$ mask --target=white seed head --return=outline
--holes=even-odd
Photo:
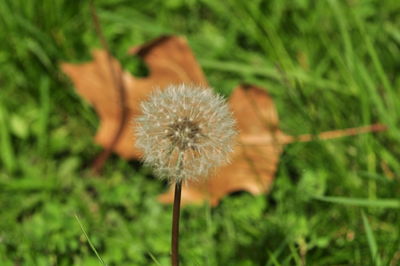
[[[145,163],[153,167],[157,175],[162,178],[166,178],[173,182],[191,180],[207,176],[212,169],[229,162],[229,156],[233,149],[236,132],[234,119],[224,99],[216,94],[209,88],[200,88],[183,84],[178,86],[171,86],[153,93],[148,100],[141,104],[142,115],[136,119],[136,145],[143,153],[143,159]]]

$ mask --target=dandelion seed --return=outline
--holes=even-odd
[[[137,140],[136,144],[138,148],[142,150],[144,162],[153,167],[158,176],[176,182],[206,177],[212,169],[228,162],[229,156],[233,149],[235,133],[235,122],[227,105],[222,97],[214,94],[211,89],[194,87],[182,84],[178,86],[170,86],[163,90],[154,92],[149,99],[141,104],[143,115],[136,120],[137,124],[136,131]],[[160,106],[164,108],[160,112]]]

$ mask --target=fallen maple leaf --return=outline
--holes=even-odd
[[[173,84],[190,83],[206,86],[207,82],[187,43],[183,38],[171,36],[159,38],[147,44],[135,47],[130,50],[130,54],[135,54],[141,57],[147,63],[150,73],[149,77],[141,78],[135,78],[127,72],[122,70],[120,64],[105,51],[99,50],[93,53],[94,61],[83,64],[61,64],[62,69],[73,81],[79,94],[93,105],[100,118],[100,125],[95,138],[96,142],[110,151],[114,151],[119,155],[127,159],[138,159],[141,155],[134,145],[135,139],[130,121],[135,116],[140,114],[140,102],[146,98],[154,89]],[[239,86],[234,91],[229,100],[230,106],[237,120],[237,125],[240,133],[231,164],[217,169],[214,175],[205,182],[190,182],[184,186],[182,193],[182,204],[193,203],[199,203],[207,200],[214,206],[226,195],[235,191],[245,190],[253,194],[259,194],[267,192],[270,188],[275,175],[280,155],[285,144],[298,141],[309,141],[317,138],[326,139],[368,132],[385,130],[385,126],[378,124],[365,127],[325,132],[316,136],[308,134],[296,137],[284,134],[279,128],[279,119],[273,101],[266,91],[254,86]],[[169,203],[173,201],[173,190],[160,196],[159,200],[164,203]]]
[[[183,187],[182,194],[182,204],[193,203],[198,203],[208,200],[212,206],[217,205],[220,199],[226,195],[233,192],[244,190],[254,194],[259,194],[267,192],[271,186],[276,170],[283,144],[283,140],[288,137],[278,128],[279,120],[272,98],[263,90],[254,86],[239,86],[233,92],[229,100],[229,104],[237,121],[237,126],[240,132],[239,143],[236,147],[233,156],[232,163],[226,166],[219,168],[211,178],[202,182],[189,182]],[[269,136],[270,140],[269,145],[261,145],[245,146],[240,140],[240,136],[248,136]],[[173,189],[159,197],[159,200],[164,203],[169,203],[173,202]]]
[[[204,75],[185,39],[180,37],[166,36],[154,40],[149,43],[132,48],[128,53],[140,56],[147,64],[150,72],[148,77],[142,78],[136,78],[129,73],[121,69],[121,64],[104,50],[97,50],[93,52],[94,61],[82,64],[74,64],[64,63],[60,65],[62,69],[73,81],[79,95],[90,102],[94,107],[100,118],[100,124],[95,139],[98,144],[106,148],[110,148],[125,159],[140,158],[140,152],[134,147],[135,137],[132,130],[131,119],[140,113],[140,102],[146,98],[152,90],[172,84],[191,83],[201,85],[208,85]],[[122,86],[118,87],[118,78],[120,78]],[[122,89],[122,98],[118,92]]]

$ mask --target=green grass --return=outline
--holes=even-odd
[[[133,73],[140,73],[140,62],[125,55],[128,48],[164,34],[177,34],[186,36],[211,85],[226,96],[240,83],[252,83],[266,88],[275,99],[281,121],[281,127],[287,134],[296,135],[382,122],[390,128],[387,132],[332,140],[290,144],[285,147],[270,195],[253,196],[247,193],[236,193],[227,197],[215,209],[206,205],[185,207],[182,214],[181,245],[182,265],[398,265],[400,250],[400,126],[400,26],[400,2],[396,0],[341,1],[337,0],[315,1],[303,0],[261,1],[167,0],[143,1],[101,0],[96,3],[105,34],[115,56]],[[100,46],[92,24],[88,1],[46,0],[41,1],[1,0],[0,8],[0,265],[98,265],[102,263],[93,251],[108,265],[169,265],[171,207],[160,205],[155,198],[166,189],[166,185],[153,177],[149,169],[141,168],[139,163],[125,161],[114,155],[109,159],[101,177],[91,177],[87,167],[100,149],[92,141],[99,121],[93,109],[75,94],[72,82],[59,70],[59,62],[82,62],[90,60],[90,50]]]
[[[75,215],[75,217],[80,226],[83,233],[86,239],[94,253],[101,263],[101,264],[105,266],[106,265],[104,261],[99,254],[97,250],[94,246],[90,240],[90,239],[87,233],[77,215]]]

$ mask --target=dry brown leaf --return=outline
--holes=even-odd
[[[211,178],[203,182],[190,182],[183,187],[182,194],[182,204],[193,203],[199,203],[205,201],[209,201],[211,205],[216,206],[222,197],[230,193],[244,190],[256,195],[267,192],[271,186],[276,170],[282,148],[282,144],[287,137],[278,127],[279,121],[278,116],[273,101],[266,91],[254,86],[239,86],[234,91],[229,100],[229,104],[237,121],[237,125],[240,133],[239,140],[234,152],[232,163],[226,166],[219,168]],[[248,135],[253,136],[261,135],[265,137],[269,135],[270,141],[267,145],[242,145],[241,138]],[[173,202],[174,191],[172,189],[158,198],[162,203],[169,203]]]
[[[93,61],[82,64],[76,64],[62,63],[61,68],[73,81],[79,95],[90,102],[94,107],[100,118],[100,125],[94,140],[103,147],[109,147],[112,143],[122,122],[122,130],[120,135],[112,149],[119,155],[127,159],[140,157],[140,153],[134,146],[135,138],[133,134],[131,121],[134,116],[140,114],[139,103],[148,96],[150,92],[157,88],[164,87],[171,84],[190,83],[202,85],[208,85],[205,77],[192,52],[184,38],[173,36],[166,36],[157,39],[149,43],[132,48],[129,53],[142,57],[149,69],[149,76],[144,78],[136,78],[126,71],[122,71],[121,66],[117,60],[111,57],[103,50],[97,50],[93,52]],[[112,69],[117,76],[122,77],[124,92],[124,104],[119,98],[118,91]],[[121,121],[121,115],[122,111],[126,112],[125,121]]]
[[[79,94],[93,105],[100,118],[100,125],[95,138],[96,142],[106,148],[111,149],[121,156],[128,159],[140,159],[140,152],[134,147],[134,140],[132,118],[140,113],[140,102],[146,98],[150,92],[157,88],[161,88],[171,84],[190,83],[207,86],[207,82],[185,39],[173,36],[159,38],[147,44],[135,47],[130,50],[130,54],[138,55],[147,63],[150,73],[148,77],[142,78],[136,78],[121,69],[120,63],[104,51],[98,50],[93,53],[94,60],[88,63],[80,64],[71,64],[65,63],[61,65],[62,69],[73,81]],[[324,132],[316,136],[308,134],[295,137],[284,134],[279,128],[279,119],[273,101],[266,91],[254,86],[239,86],[234,91],[229,100],[229,104],[236,118],[239,131],[238,144],[235,149],[231,164],[217,169],[214,175],[209,179],[203,182],[191,182],[185,185],[182,192],[182,204],[208,201],[214,206],[227,194],[237,191],[247,191],[253,194],[259,194],[267,192],[270,188],[275,175],[280,155],[284,145],[292,142],[303,141],[311,141],[315,139],[327,139],[364,133],[381,131],[386,129],[385,125],[378,124],[362,127]],[[162,203],[173,203],[173,189],[158,198]]]

